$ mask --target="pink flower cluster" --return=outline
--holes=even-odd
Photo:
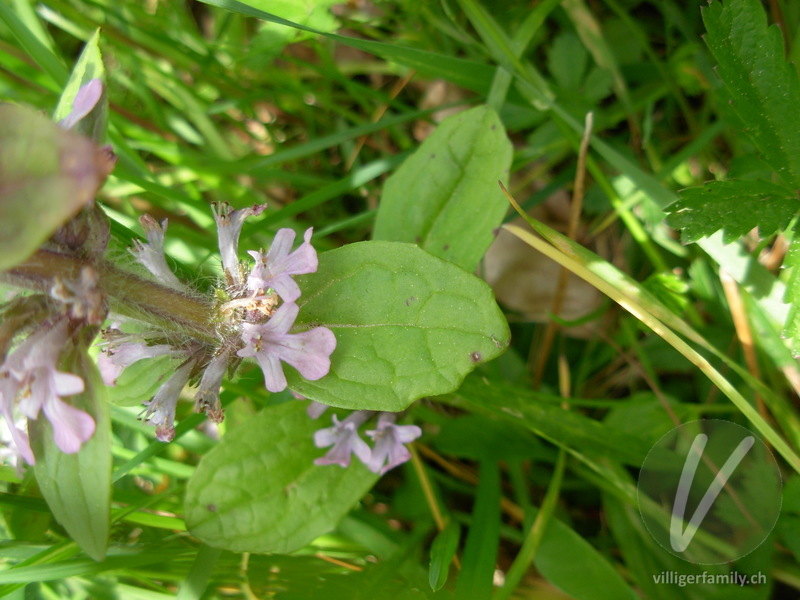
[[[66,403],[62,398],[84,392],[84,383],[81,377],[57,370],[57,363],[61,350],[69,343],[68,319],[65,315],[53,323],[41,323],[34,333],[21,342],[0,366],[0,409],[19,452],[28,464],[34,464],[35,460],[29,441],[26,429],[18,424],[15,411],[28,419],[37,419],[41,410],[52,425],[56,444],[64,453],[74,453],[93,435],[95,427],[94,419],[86,413]]]
[[[182,359],[181,364],[146,405],[143,417],[155,426],[158,439],[169,442],[174,436],[174,416],[179,395],[186,384],[199,376],[199,386],[195,399],[195,411],[206,413],[212,421],[220,422],[224,416],[218,395],[224,374],[242,358],[254,357],[262,369],[266,388],[271,392],[283,391],[288,386],[282,363],[290,364],[307,380],[319,380],[330,370],[330,357],[336,346],[335,335],[323,326],[296,333],[290,332],[299,313],[297,301],[302,292],[292,276],[316,272],[318,265],[317,254],[311,243],[312,229],[305,230],[304,241],[292,252],[296,233],[290,229],[279,229],[268,251],[249,252],[255,263],[249,270],[238,259],[238,242],[243,223],[248,216],[259,214],[265,207],[256,206],[235,210],[223,203],[214,208],[225,285],[217,291],[223,299],[219,304],[215,319],[219,344],[214,349],[190,344],[175,346],[169,343],[155,343],[112,330],[104,332],[108,343],[99,363],[106,384],[113,385],[123,369],[139,360],[167,355]],[[163,249],[166,221],[160,224],[147,215],[140,219],[148,242],[138,242],[131,251],[135,258],[163,284],[179,291],[192,293],[169,269]]]

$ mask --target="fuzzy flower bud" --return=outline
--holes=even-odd
[[[231,358],[231,349],[227,348],[212,358],[201,379],[199,389],[195,398],[195,412],[205,413],[213,423],[222,423],[224,416],[219,397],[221,384]]]
[[[134,240],[134,248],[129,249],[138,262],[144,266],[162,285],[184,292],[185,287],[176,277],[167,264],[164,252],[164,237],[167,225],[166,218],[160,224],[149,215],[144,215],[139,219],[149,243],[143,243],[138,240]]]
[[[160,387],[153,399],[145,404],[146,408],[143,412],[144,418],[156,427],[156,438],[163,442],[171,442],[175,434],[174,421],[176,408],[180,393],[188,381],[195,361],[188,361],[177,369],[175,373]]]
[[[73,319],[85,321],[90,324],[101,324],[105,319],[107,312],[106,302],[102,291],[99,286],[98,275],[94,268],[86,266],[81,270],[80,279],[69,281],[56,280],[50,291],[51,296],[69,307],[69,314]]]

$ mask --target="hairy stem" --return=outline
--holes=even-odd
[[[64,281],[77,280],[83,268],[89,266],[97,272],[100,286],[107,296],[112,311],[127,316],[150,321],[169,329],[188,330],[197,337],[212,342],[216,339],[215,329],[211,321],[214,311],[211,303],[199,296],[188,295],[122,270],[111,263],[101,260],[95,260],[50,250],[40,249],[25,261],[4,273],[0,273],[0,280],[15,286],[48,293],[57,279]]]

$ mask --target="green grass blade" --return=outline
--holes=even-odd
[[[46,46],[40,40],[34,33],[30,31],[6,2],[1,2],[0,7],[0,20],[4,21],[21,46],[31,57],[50,77],[54,85],[51,89],[58,92],[66,82],[69,76],[68,70],[56,55]]]
[[[462,568],[457,582],[455,596],[456,600],[471,600],[491,597],[493,577],[499,545],[500,525],[500,501],[501,497],[499,468],[496,462],[484,461],[481,464],[479,481],[471,523],[462,559]]]
[[[625,290],[620,285],[609,283],[602,273],[610,269],[617,270],[595,255],[582,248],[564,236],[559,236],[542,224],[534,221],[537,231],[548,233],[551,239],[558,239],[558,247],[553,246],[530,233],[512,225],[503,226],[526,243],[541,252],[603,292],[660,336],[703,372],[733,403],[764,437],[784,458],[794,470],[800,472],[800,458],[733,385],[702,356],[661,320],[665,310],[644,294],[640,286]],[[694,339],[705,342],[704,347],[712,347],[695,332]],[[581,257],[590,255],[594,257],[589,260]]]

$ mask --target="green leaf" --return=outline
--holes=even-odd
[[[98,29],[86,44],[82,53],[79,58],[61,95],[53,116],[54,122],[60,122],[72,112],[74,100],[80,88],[94,79],[100,79],[103,85],[103,92],[101,98],[91,112],[78,122],[71,130],[89,137],[99,144],[103,143],[105,139],[108,108],[108,99],[105,69],[99,47],[99,31]]]
[[[573,410],[566,410],[559,405],[542,401],[535,391],[497,382],[487,382],[475,376],[466,379],[457,392],[458,396],[468,401],[470,409],[477,408],[525,427],[539,436],[573,453],[593,454],[611,458],[636,467],[640,466],[651,447],[651,442],[615,429]]]
[[[30,542],[45,542],[47,538],[47,530],[51,527],[52,517],[46,506],[39,511],[27,504],[13,505],[8,506],[2,505],[2,518],[12,539]],[[22,482],[15,491],[14,500],[19,499],[23,502],[41,500],[41,494],[32,471],[27,471]]]
[[[630,571],[632,577],[647,598],[655,600],[683,600],[685,596],[683,589],[676,586],[658,584],[653,581],[653,575],[668,569],[677,571],[681,569],[680,562],[699,571],[696,566],[677,558],[659,546],[646,529],[638,509],[635,505],[626,503],[611,494],[604,493],[602,497],[605,518],[611,533],[618,544],[623,558]]]
[[[731,243],[757,226],[762,237],[766,237],[787,227],[792,219],[800,210],[800,199],[788,188],[765,181],[730,180],[710,182],[701,187],[687,189],[680,192],[680,199],[665,209],[670,213],[668,221],[671,226],[681,229],[683,242],[692,242],[712,234],[720,229],[724,230],[723,242]]]
[[[46,117],[31,109],[12,105],[0,105],[0,270],[5,270],[24,260],[40,246],[52,233],[92,200],[104,174],[95,146],[90,140],[72,132],[65,131]]]
[[[69,404],[90,414],[95,421],[95,434],[74,454],[65,454],[55,445],[52,426],[41,412],[37,420],[29,420],[31,446],[36,459],[34,470],[41,491],[55,517],[79,546],[92,558],[99,561],[105,558],[109,532],[112,457],[111,450],[111,430],[108,404],[105,394],[105,387],[96,366],[90,357],[83,350],[73,350],[61,369],[83,377],[85,388],[84,393],[63,399]]]
[[[466,375],[479,364],[497,357],[510,342],[508,325],[487,284],[453,264],[433,256],[413,245],[394,242],[361,242],[320,254],[318,272],[296,278],[303,292],[298,302],[301,308],[296,327],[302,329],[323,325],[335,332],[337,341],[329,375],[317,381],[306,381],[291,368],[286,369],[290,387],[304,396],[323,403],[346,408],[397,411],[403,410],[420,397],[447,393],[456,389]]]
[[[462,567],[457,583],[455,596],[456,600],[468,600],[491,597],[493,578],[499,545],[500,533],[501,501],[500,477],[498,463],[491,461],[482,461],[480,468],[480,475],[471,522],[463,555]]]
[[[206,589],[219,557],[221,553],[220,549],[210,547],[203,545],[198,549],[197,556],[188,575],[180,587],[176,595],[176,600],[194,600],[202,597]]]
[[[460,536],[460,530],[459,526],[456,522],[451,520],[445,527],[436,537],[431,545],[430,554],[429,582],[433,591],[437,591],[443,587],[447,580],[450,566],[457,550]]]
[[[340,25],[330,8],[337,0],[251,0],[247,3],[256,8],[263,8],[271,11],[275,14],[296,23],[316,30],[329,32],[337,29]],[[264,22],[261,27],[258,35],[254,40],[253,50],[257,50],[259,55],[276,56],[287,44],[300,42],[313,36],[301,30],[295,30],[270,22]]]
[[[790,306],[784,327],[783,335],[790,340],[789,344],[794,358],[800,356],[800,228],[796,225],[794,229],[792,241],[783,265],[789,271],[786,286],[785,302]]]
[[[452,116],[441,123],[434,132],[386,183],[376,219],[374,233],[375,239],[411,242],[472,272],[494,239],[493,230],[501,224],[507,209],[507,202],[497,185],[498,179],[507,180],[512,154],[511,144],[496,113],[489,106],[481,106]]]
[[[110,402],[118,406],[142,406],[142,402],[148,400],[154,396],[162,385],[180,364],[180,360],[170,356],[162,356],[151,359],[139,361],[125,368],[117,380],[116,385],[107,388],[107,392]]]
[[[574,33],[564,32],[555,37],[547,56],[548,69],[559,86],[565,90],[575,91],[579,90],[588,61],[588,52]]]
[[[264,410],[245,424],[228,433],[223,440],[202,458],[188,483],[185,503],[186,521],[191,533],[209,545],[234,551],[287,553],[297,550],[335,527],[339,521],[379,478],[355,459],[347,470],[334,465],[316,466],[312,461],[325,453],[313,445],[313,434],[321,425],[307,416],[304,403],[291,401]]]
[[[800,83],[796,69],[786,61],[781,31],[776,25],[769,27],[763,5],[757,0],[729,0],[723,4],[714,2],[701,10],[706,29],[705,41],[718,63],[717,71],[730,93],[732,107],[745,126],[745,131],[752,139],[764,159],[781,177],[785,183],[793,188],[800,187],[800,121],[794,117],[800,97]]]
[[[546,529],[534,562],[537,568],[543,576],[575,600],[616,600],[629,599],[634,600],[638,597],[606,559],[585,539],[571,528],[557,519],[551,519]]]
[[[439,431],[432,441],[438,451],[457,457],[478,460],[492,459],[498,461],[507,461],[525,459],[534,460],[552,456],[552,449],[543,445],[529,430],[509,423],[508,419],[492,418],[485,415],[466,415],[448,419],[441,423]]]

